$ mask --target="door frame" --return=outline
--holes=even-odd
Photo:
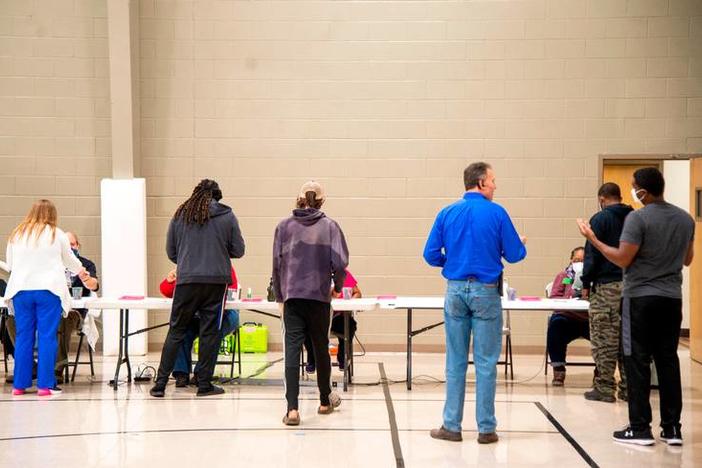
[[[702,157],[702,153],[689,153],[691,154],[677,153],[672,154],[666,153],[634,154],[605,154],[598,154],[598,186],[601,186],[603,182],[603,174],[605,163],[619,163],[623,165],[630,164],[647,164],[653,161],[658,161],[662,162],[666,160],[687,160]],[[662,166],[660,169],[663,172]]]
[[[619,164],[623,165],[632,164],[647,164],[657,160],[660,164],[659,169],[663,173],[663,162],[667,160],[690,161],[693,159],[702,158],[702,153],[691,153],[687,154],[679,153],[671,154],[661,153],[657,154],[598,154],[598,187],[604,183],[603,178],[603,174],[605,165],[610,164],[614,165]],[[681,329],[681,336],[689,337],[690,333],[690,328],[685,329]],[[690,210],[694,209],[691,203]],[[690,184],[690,179],[685,183]],[[694,213],[689,214],[694,218]],[[700,256],[702,253],[695,252]],[[690,288],[693,286],[690,281]],[[694,196],[691,192],[690,197]],[[689,307],[692,308],[692,303]]]

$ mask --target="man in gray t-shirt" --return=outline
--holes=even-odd
[[[640,246],[634,261],[625,270],[623,297],[659,296],[674,298],[681,298],[682,268],[688,249],[693,239],[695,223],[687,212],[664,201],[657,203],[650,203],[640,209],[629,214],[625,221],[620,241]]]
[[[651,358],[655,363],[660,387],[660,439],[671,445],[682,445],[680,417],[682,408],[682,397],[679,362],[677,351],[682,315],[682,267],[691,265],[693,256],[694,222],[688,213],[664,201],[665,180],[657,168],[645,168],[635,171],[632,183],[632,197],[645,206],[639,210],[629,214],[625,221],[618,248],[611,247],[598,240],[588,224],[578,219],[580,231],[607,259],[624,269],[624,279],[622,317],[622,337],[628,386],[629,427],[613,433],[614,441],[642,445],[651,445],[655,443],[651,430],[652,417],[650,403],[650,368]]]

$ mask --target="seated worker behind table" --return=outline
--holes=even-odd
[[[190,373],[192,369],[192,349],[195,338],[198,336],[199,328],[199,319],[196,315],[194,320],[191,322],[182,345],[177,356],[172,374],[176,381],[176,387],[181,388],[189,385],[198,386],[197,378],[199,362],[198,361],[191,380]],[[220,340],[231,333],[239,327],[239,311],[235,309],[226,309],[221,320],[220,333]],[[177,278],[176,269],[173,269],[160,284],[160,291],[164,297],[172,298],[175,290]],[[238,282],[233,266],[231,270],[232,282],[228,289],[238,289]]]
[[[343,313],[335,311],[333,317],[330,328],[332,333],[339,337],[339,342],[337,355],[337,359],[339,370],[344,370],[345,366],[345,346],[343,337],[344,335],[344,322]],[[304,344],[307,355],[306,372],[312,375],[316,370],[316,364],[310,337],[307,336]],[[351,288],[352,292],[351,298],[361,298],[362,294],[357,281],[347,268],[343,288]],[[353,340],[357,327],[357,322],[352,316],[349,319],[350,328],[349,333],[349,339]],[[332,290],[332,298],[341,298],[343,293],[337,293]]]
[[[58,331],[58,343],[59,343],[55,368],[55,372],[57,383],[63,383],[64,377],[64,369],[68,362],[68,345],[70,342],[72,333],[80,328],[81,322],[87,316],[88,309],[74,309],[69,312],[67,317],[61,319]],[[81,246],[76,234],[71,232],[66,232],[72,250],[74,254],[82,264],[88,274],[84,279],[67,271],[67,282],[70,281],[70,288],[78,287],[82,288],[81,297],[89,297],[91,293],[99,291],[99,282],[97,276],[97,269],[95,263],[79,254]]]
[[[550,317],[547,334],[547,348],[554,375],[551,385],[563,387],[566,373],[565,367],[567,347],[570,342],[578,338],[590,339],[587,311],[557,311]],[[579,296],[579,292],[574,287],[577,280],[583,269],[584,247],[577,247],[571,252],[570,263],[566,269],[558,274],[552,284],[549,298],[564,298],[569,299],[575,296]]]

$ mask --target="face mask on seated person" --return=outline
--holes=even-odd
[[[574,262],[572,263],[573,271],[577,274],[582,274],[584,263],[582,262]]]

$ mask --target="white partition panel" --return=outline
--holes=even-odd
[[[665,193],[666,202],[667,201],[690,213],[690,160],[669,160],[663,162],[663,171],[666,182]],[[683,316],[681,328],[686,329],[690,329],[690,298],[689,267],[683,267]]]
[[[123,295],[146,296],[147,288],[147,252],[145,179],[102,179],[101,184],[101,224],[102,246],[102,297],[119,297]],[[103,315],[104,355],[116,355],[118,351],[119,318],[117,310],[104,310]],[[132,331],[147,327],[147,313],[142,310],[131,310],[129,317],[129,329]],[[146,334],[136,335],[130,339],[130,354],[143,355],[147,353],[148,339]]]

